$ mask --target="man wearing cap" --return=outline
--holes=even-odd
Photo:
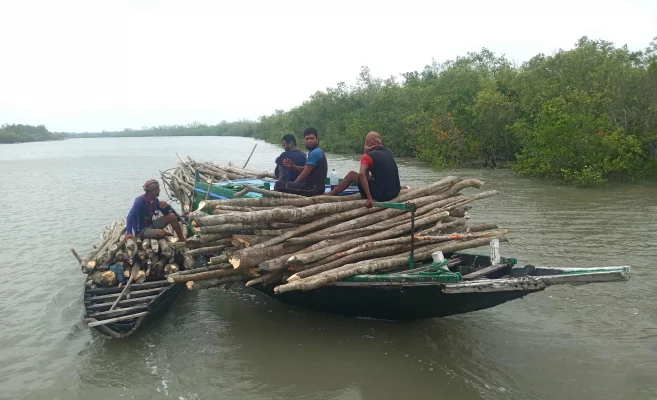
[[[171,234],[163,229],[171,225],[181,242],[185,241],[180,224],[176,215],[168,204],[164,201],[159,201],[157,197],[160,193],[159,183],[154,179],[149,179],[143,186],[145,194],[141,195],[136,198],[127,218],[126,235],[126,239],[132,238],[136,235],[142,238],[159,239]],[[164,215],[156,219],[152,219],[156,210],[161,211]]]
[[[361,159],[360,168],[360,172],[350,171],[340,183],[330,192],[326,195],[336,195],[342,192],[353,183],[357,182],[362,198],[367,199],[366,203],[366,207],[371,207],[373,200],[384,202],[391,200],[397,196],[401,189],[397,166],[393,155],[391,151],[383,146],[380,134],[373,131],[366,136],[364,149],[364,153]]]

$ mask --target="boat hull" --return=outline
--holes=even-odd
[[[451,293],[445,292],[449,285],[436,283],[393,284],[379,283],[365,285],[348,282],[338,282],[338,283],[308,291],[297,291],[275,294],[272,286],[253,285],[253,288],[275,299],[288,304],[317,311],[359,317],[365,317],[390,320],[413,320],[448,316],[486,309],[505,303],[545,289],[544,285],[507,291]]]

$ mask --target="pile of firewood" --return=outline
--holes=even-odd
[[[367,208],[360,195],[303,197],[289,196],[278,198],[239,198],[227,200],[209,200],[201,202],[198,210],[190,214],[197,234],[189,241],[198,245],[197,249],[186,253],[185,266],[192,267],[194,256],[219,254],[211,258],[208,266],[178,272],[168,275],[169,282],[186,282],[189,289],[203,288],[243,281],[248,286],[256,284],[275,285],[275,292],[281,293],[293,290],[310,290],[350,276],[366,273],[386,273],[407,270],[411,245],[411,231],[413,231],[414,257],[416,261],[429,261],[437,250],[446,253],[488,245],[493,238],[504,239],[505,231],[496,231],[497,226],[493,224],[467,225],[467,211],[473,201],[499,194],[494,190],[465,195],[460,192],[465,189],[479,189],[484,183],[478,180],[448,177],[430,185],[413,189],[405,189],[391,202],[415,204],[416,210],[415,221],[411,223],[411,212],[377,207]]]
[[[199,179],[204,183],[212,184],[236,179],[259,178],[275,178],[273,174],[263,171],[250,170],[229,165],[218,165],[211,162],[202,162],[196,161],[188,156],[186,161],[178,154],[180,161],[178,166],[169,170],[160,172],[162,180],[170,197],[180,201],[183,211],[186,213],[190,211],[193,203],[194,197],[193,193],[196,179],[196,171],[199,171]]]
[[[176,272],[180,269],[175,260],[177,254],[182,254],[184,247],[175,236],[168,236],[162,239],[125,239],[126,225],[126,218],[112,222],[102,233],[100,243],[93,246],[92,251],[82,259],[73,248],[71,250],[81,266],[82,272],[89,275],[88,284],[102,286],[116,286],[122,279],[115,274],[117,269],[111,270],[113,265],[118,264],[122,266],[124,278],[129,278],[135,264],[139,265],[139,271],[135,269],[134,280],[139,283],[143,283],[148,277],[164,279],[165,276]],[[169,225],[165,230],[173,235],[173,231]]]

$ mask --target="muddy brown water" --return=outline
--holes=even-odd
[[[416,160],[399,160],[403,182],[411,184],[429,183],[450,174],[480,178],[502,194],[476,203],[470,213],[474,222],[495,222],[510,232],[501,255],[518,258],[521,265],[572,266],[632,265],[632,276],[629,282],[552,287],[540,293],[487,310],[445,318],[402,323],[324,315],[287,306],[245,288],[184,293],[163,318],[126,340],[109,340],[92,333],[82,322],[82,276],[67,248],[72,246],[85,253],[107,223],[126,214],[143,181],[176,164],[175,151],[202,159],[242,164],[256,141],[247,138],[173,137],[84,139],[0,146],[0,202],[3,210],[0,259],[0,399],[281,399],[655,399],[657,390],[657,185],[615,185],[585,190],[519,178],[504,170],[434,171]],[[280,149],[260,141],[249,166],[271,170]],[[330,163],[342,175],[358,166],[358,156],[327,155]]]

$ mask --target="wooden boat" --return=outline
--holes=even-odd
[[[90,288],[85,284],[84,297],[84,321],[92,329],[106,336],[114,338],[124,338],[134,333],[144,324],[165,312],[182,290],[184,286],[172,284],[163,279],[131,284],[128,295],[120,301],[115,309],[108,311],[123,289],[122,287]]]
[[[274,285],[264,286],[256,283],[252,288],[285,303],[318,311],[354,316],[396,320],[405,320],[440,317],[486,309],[544,290],[549,286],[563,284],[577,285],[598,282],[624,281],[629,279],[631,266],[623,266],[588,268],[550,268],[527,265],[523,267],[516,266],[517,260],[510,258],[500,258],[498,262],[492,262],[490,256],[460,253],[446,254],[443,264],[416,265],[407,271],[384,274],[358,275],[309,291],[294,291],[278,294],[273,291]],[[200,182],[196,180],[194,210],[200,201],[206,199],[233,199],[232,194],[242,189],[242,183],[268,188],[274,183],[261,180],[238,180],[213,186]],[[261,197],[259,193],[248,193],[249,197]],[[347,194],[354,193],[354,187]],[[443,266],[450,266],[448,272]]]
[[[309,291],[294,291],[274,295],[273,286],[253,285],[255,289],[285,303],[318,311],[354,316],[394,320],[405,320],[441,317],[485,309],[541,291],[552,285],[618,281],[629,279],[630,266],[589,268],[538,268],[531,266],[515,267],[515,259],[502,259],[501,266],[483,279],[466,280],[451,282],[453,274],[445,274],[438,267],[431,271],[414,272],[410,270],[402,273],[359,275]],[[490,267],[490,256],[455,253],[447,256],[461,259],[463,263],[449,269],[453,272],[463,272],[462,276]]]

